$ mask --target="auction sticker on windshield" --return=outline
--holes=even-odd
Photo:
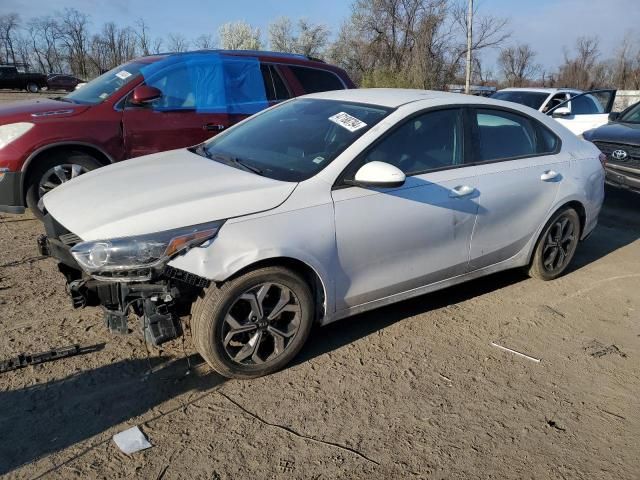
[[[330,117],[329,116],[329,120],[337,124],[350,131],[350,132],[354,132],[368,125],[364,122],[363,122],[357,118],[352,116],[345,112],[340,112]]]
[[[116,74],[117,77],[123,80],[124,80],[131,76],[132,74],[124,69]]]

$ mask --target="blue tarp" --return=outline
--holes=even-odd
[[[153,103],[154,109],[162,111],[177,110],[193,110],[204,113],[254,114],[266,108],[268,104],[259,59],[252,57],[227,55],[213,52],[196,52],[192,53],[170,55],[165,59],[148,65],[141,69],[146,84],[158,88],[163,92],[163,97]]]

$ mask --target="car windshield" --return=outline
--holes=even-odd
[[[211,140],[198,152],[210,158],[272,178],[285,181],[301,181],[311,177],[324,168],[357,139],[392,111],[384,107],[321,99],[296,99],[255,116],[243,124]]]
[[[500,91],[493,94],[491,98],[499,100],[514,102],[539,110],[542,105],[549,95],[548,93],[540,92],[516,91]]]
[[[637,103],[636,105],[628,110],[620,117],[618,121],[628,123],[640,123],[640,103]]]
[[[94,105],[103,102],[124,85],[128,83],[139,75],[141,68],[148,65],[148,63],[134,61],[119,66],[101,75],[80,88],[62,98],[66,100],[74,103]]]

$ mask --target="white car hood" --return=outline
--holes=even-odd
[[[123,237],[156,232],[254,213],[275,208],[287,199],[298,184],[270,179],[208,159],[184,149],[179,149],[132,159],[87,173],[54,189],[43,198],[46,210],[56,221],[85,241]]]

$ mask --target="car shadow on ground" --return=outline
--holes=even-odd
[[[573,272],[637,240],[640,236],[640,195],[629,191],[607,187],[606,196],[599,218],[599,225],[587,239],[579,245],[574,258],[567,270],[567,274]]]
[[[37,460],[42,457],[65,449],[151,410],[162,403],[186,392],[209,392],[223,383],[225,379],[214,373],[198,373],[202,369],[191,369],[187,375],[187,363],[185,359],[173,360],[151,358],[153,373],[149,374],[149,364],[146,359],[124,360],[74,374],[62,379],[11,391],[0,392],[0,430],[1,434],[0,451],[0,477],[23,465]],[[201,362],[200,356],[193,355],[193,362]]]

